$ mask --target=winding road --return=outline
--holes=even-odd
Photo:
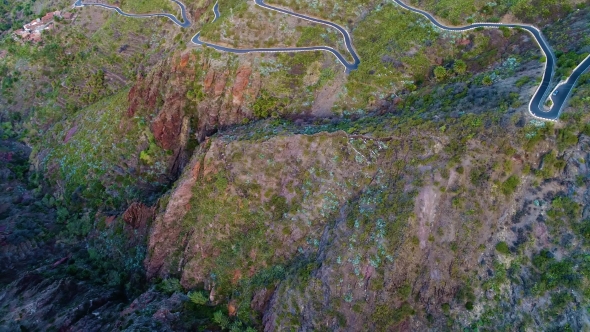
[[[82,3],[82,0],[78,0],[74,3],[74,7],[96,6],[112,10],[114,10],[118,13],[123,16],[137,18],[165,17],[169,19],[174,23],[181,27],[186,28],[191,26],[191,23],[186,14],[186,8],[184,4],[179,1],[175,0],[170,0],[179,6],[181,10],[181,14],[183,22],[179,21],[174,15],[167,13],[141,14],[133,14],[127,13],[123,11],[118,7],[105,4],[101,3]]]
[[[342,27],[334,23],[300,14],[280,8],[271,6],[264,3],[264,0],[254,0],[257,5],[264,8],[316,23],[332,27],[338,30],[343,36],[346,46],[354,61],[352,63],[347,61],[341,53],[330,47],[326,46],[304,47],[270,48],[260,48],[250,49],[232,48],[205,42],[200,39],[200,31],[192,38],[192,42],[198,45],[204,45],[220,51],[242,54],[251,53],[266,53],[289,52],[320,51],[326,51],[334,54],[337,58],[347,70],[353,70],[357,69],[360,63],[360,59],[353,48],[350,34]],[[219,16],[218,3],[214,5],[215,21]]]
[[[577,67],[566,81],[557,85],[555,89],[551,92],[551,84],[557,61],[554,54],[542,34],[540,30],[533,26],[525,24],[482,23],[477,23],[461,27],[446,26],[437,21],[431,14],[422,10],[415,8],[404,3],[400,0],[393,0],[400,6],[410,11],[421,14],[431,21],[435,26],[443,30],[460,32],[480,28],[498,28],[502,27],[523,29],[529,32],[535,39],[544,54],[546,59],[543,77],[541,82],[529,103],[529,111],[533,116],[544,120],[557,121],[565,103],[573,88],[576,82],[583,72],[590,67],[590,55]],[[549,111],[545,110],[544,103],[548,95],[550,91],[553,104]]]
[[[481,28],[498,28],[502,27],[524,29],[532,35],[538,44],[546,58],[543,76],[541,82],[529,103],[529,111],[534,117],[544,120],[557,121],[565,103],[570,95],[577,80],[590,66],[590,55],[578,65],[570,76],[565,81],[561,82],[551,91],[551,85],[556,65],[556,59],[554,54],[539,29],[531,25],[523,24],[483,23],[477,23],[466,26],[458,27],[444,25],[438,21],[429,13],[406,4],[400,0],[393,0],[396,4],[409,11],[423,15],[435,26],[443,30],[459,32]],[[209,47],[221,51],[240,54],[255,53],[319,51],[326,51],[334,54],[348,71],[357,69],[360,63],[360,59],[353,48],[350,34],[341,26],[331,22],[296,13],[285,9],[268,5],[262,0],[254,0],[257,5],[264,8],[337,29],[342,34],[347,49],[354,61],[349,63],[339,51],[327,46],[278,48],[264,48],[242,49],[226,47],[210,43],[200,40],[200,31],[191,40],[194,44]],[[82,0],[76,0],[74,7],[97,6],[117,11],[121,15],[129,17],[165,17],[181,27],[188,27],[192,24],[187,17],[185,5],[177,0],[171,0],[180,7],[183,22],[179,21],[174,15],[166,13],[144,14],[131,14],[123,12],[119,7],[98,3],[82,3]],[[220,17],[218,3],[214,4],[213,10],[215,15],[213,22]],[[550,109],[546,111],[544,104],[548,96],[553,103]]]

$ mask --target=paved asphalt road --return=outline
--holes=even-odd
[[[551,83],[556,64],[556,58],[542,34],[536,27],[524,24],[481,23],[477,23],[462,27],[454,27],[446,26],[437,21],[431,14],[416,8],[407,5],[400,0],[394,0],[397,4],[406,9],[420,14],[429,19],[434,25],[443,30],[456,31],[464,31],[479,28],[498,28],[503,26],[510,28],[520,28],[526,30],[533,35],[545,55],[546,59],[545,69],[542,81],[532,98],[529,104],[529,111],[534,116],[546,120],[556,121],[559,117],[561,111],[567,98],[570,94],[576,81],[583,72],[590,67],[590,56],[577,67],[568,79],[566,84],[558,85],[555,91],[558,91],[557,95],[551,96],[554,103],[553,107],[548,112],[544,108],[544,102],[550,92]]]
[[[213,8],[213,9],[215,16],[213,21],[211,22],[215,22],[220,16],[219,7],[218,2],[216,2]]]
[[[166,13],[144,14],[131,14],[123,12],[119,7],[109,5],[100,3],[82,3],[82,0],[77,0],[74,4],[75,7],[92,6],[96,6],[117,11],[120,15],[128,17],[144,18],[153,17],[166,17],[179,26],[185,28],[190,27],[191,23],[186,14],[186,9],[183,3],[179,1],[175,0],[170,0],[175,3],[180,7],[182,16],[183,22],[180,22],[174,15]]]
[[[478,28],[496,28],[503,27],[523,29],[531,33],[539,45],[546,58],[545,69],[541,83],[529,103],[529,111],[533,116],[546,120],[556,121],[576,82],[583,72],[590,68],[590,55],[585,59],[573,72],[567,80],[557,85],[554,90],[550,91],[552,79],[556,64],[556,59],[554,54],[540,31],[534,26],[523,24],[477,23],[461,27],[455,27],[443,25],[427,12],[407,5],[400,0],[393,0],[400,6],[410,11],[421,14],[430,20],[437,27],[444,30],[461,32]],[[350,35],[345,29],[334,23],[300,14],[280,8],[265,4],[263,0],[254,0],[256,4],[264,8],[335,28],[343,35],[346,47],[355,61],[350,63],[336,50],[328,46],[308,47],[239,49],[221,46],[205,42],[200,40],[200,31],[192,38],[192,42],[198,45],[206,46],[221,51],[240,54],[251,53],[295,52],[320,50],[330,52],[335,55],[348,71],[357,69],[361,61],[353,48]],[[180,6],[183,22],[181,22],[173,15],[165,13],[151,14],[127,14],[117,7],[98,3],[82,3],[82,0],[77,0],[74,6],[79,7],[93,5],[115,10],[121,15],[131,17],[166,17],[181,27],[189,27],[192,23],[187,19],[185,6],[177,0],[171,0]],[[550,110],[546,111],[543,104],[550,93],[549,98],[554,102]],[[213,7],[215,17],[214,21],[220,17],[218,2]]]
[[[361,61],[352,46],[351,38],[348,32],[340,26],[331,22],[310,17],[265,4],[263,0],[255,0],[255,3],[261,7],[297,17],[302,19],[332,27],[336,29],[343,35],[346,47],[352,56],[354,60],[352,63],[348,62],[341,53],[334,49],[326,46],[306,47],[274,48],[252,48],[254,49],[235,48],[227,47],[209,43],[200,40],[200,32],[195,35],[192,39],[192,42],[198,45],[204,45],[220,51],[242,54],[251,53],[265,53],[288,52],[318,51],[326,51],[334,54],[337,58],[349,71],[357,69]],[[215,18],[216,20],[219,16],[218,3],[214,6]]]
[[[562,109],[565,102],[568,98],[571,93],[576,82],[579,78],[590,66],[590,54],[586,59],[581,62],[574,70],[572,74],[568,79],[563,82],[559,83],[553,91],[550,97],[554,105],[551,111],[553,113],[555,108],[558,108],[559,110],[556,114],[557,118],[559,116],[559,112]]]

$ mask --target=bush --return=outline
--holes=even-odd
[[[456,60],[453,65],[453,68],[456,73],[460,75],[464,74],[466,72],[467,68],[467,66],[465,62],[461,60]]]
[[[208,301],[208,299],[203,292],[199,291],[195,291],[193,292],[189,292],[187,295],[191,301],[192,302],[197,305],[205,305]]]
[[[489,180],[489,176],[487,170],[487,168],[483,166],[478,166],[480,167],[475,167],[471,169],[470,174],[470,182],[475,186],[480,186],[484,184]]]
[[[158,289],[163,292],[167,294],[173,294],[173,293],[182,291],[183,289],[178,279],[174,278],[167,278],[169,279],[165,279],[158,285]]]
[[[415,314],[415,312],[411,306],[406,302],[398,308],[393,308],[388,305],[378,305],[375,309],[371,316],[372,320],[377,327],[381,327],[385,328],[393,324],[398,323],[402,321],[408,317]]]
[[[440,81],[446,78],[447,74],[447,72],[445,68],[441,66],[437,66],[434,70],[434,74],[436,79],[439,81]]]
[[[590,220],[587,219],[575,224],[574,225],[574,232],[583,239],[586,243],[590,243]]]
[[[505,241],[499,241],[495,247],[495,249],[499,252],[503,254],[508,255],[510,254],[510,250],[508,246]]]
[[[282,218],[284,214],[288,212],[289,210],[289,206],[285,197],[278,195],[274,194],[270,200],[267,204],[267,208],[271,211],[273,219],[278,220]]]
[[[571,131],[571,129],[565,128],[559,130],[557,139],[558,143],[558,148],[562,151],[568,147],[576,145],[578,142],[578,138],[576,134]]]
[[[407,299],[411,294],[411,287],[409,284],[405,284],[398,289],[398,292],[403,299]]]
[[[498,29],[501,31],[502,31],[504,37],[510,37],[511,33],[510,29],[504,26],[502,26]]]
[[[217,324],[223,329],[229,328],[228,327],[230,323],[229,318],[225,315],[224,315],[222,311],[218,311],[214,313],[213,321]]]
[[[267,91],[263,90],[252,106],[252,109],[255,116],[259,118],[266,118],[270,116],[274,111],[277,111],[280,105],[280,101],[277,97],[271,96]]]
[[[465,307],[468,311],[474,310],[473,309],[474,306],[472,302],[466,302]]]
[[[511,195],[516,189],[519,186],[520,182],[519,178],[514,175],[511,175],[507,180],[502,183],[501,188],[503,194],[506,195]]]
[[[450,311],[450,304],[448,303],[443,303],[441,307],[443,311],[444,314],[448,315]]]
[[[533,256],[532,261],[533,265],[537,268],[540,274],[537,282],[534,287],[534,292],[542,295],[547,291],[557,287],[576,288],[580,286],[581,279],[581,275],[575,271],[575,264],[569,260],[557,261],[550,251],[543,249],[538,254]]]

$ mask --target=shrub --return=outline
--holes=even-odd
[[[590,220],[587,219],[575,224],[574,225],[574,232],[583,239],[586,243],[590,243]]]
[[[501,31],[502,31],[504,37],[506,37],[506,38],[510,36],[511,34],[511,33],[510,29],[504,26],[502,26],[498,29]]]
[[[183,289],[178,279],[174,278],[167,278],[169,279],[165,279],[158,285],[158,289],[163,292],[167,294],[172,294],[176,292],[182,291]]]
[[[514,175],[511,175],[507,180],[502,183],[501,189],[503,194],[507,195],[511,195],[516,189],[520,183],[520,182],[519,178]]]
[[[462,60],[456,60],[453,65],[453,68],[456,73],[460,75],[464,74],[466,72],[467,68],[467,67],[466,63]]]
[[[276,220],[281,219],[283,215],[289,211],[289,206],[285,197],[278,195],[274,194],[270,200],[267,204],[267,208],[271,211],[273,219]]]
[[[275,111],[280,107],[280,101],[277,97],[271,96],[265,89],[256,100],[252,106],[252,109],[255,116],[259,118],[267,118]]]
[[[440,81],[446,78],[447,74],[447,72],[445,68],[441,66],[437,66],[434,70],[434,74],[436,79],[439,81]]]
[[[510,250],[508,246],[505,241],[499,241],[495,247],[495,249],[499,252],[503,254],[508,255],[510,254]]]
[[[224,315],[222,311],[219,311],[215,312],[213,317],[213,321],[217,324],[223,329],[227,329],[230,323],[230,322],[228,317]]]
[[[411,306],[406,302],[398,308],[393,308],[388,305],[378,305],[372,314],[371,318],[377,327],[381,327],[385,328],[391,325],[402,321],[409,316],[414,315],[415,312]]]
[[[473,309],[474,306],[472,302],[466,302],[465,307],[468,311],[474,310]]]
[[[406,299],[410,296],[411,292],[411,286],[407,284],[405,284],[399,288],[398,293],[405,299]]]
[[[189,292],[187,295],[192,302],[197,305],[205,305],[208,301],[208,299],[203,292],[199,291],[194,291],[196,292]]]
[[[532,77],[526,76],[524,76],[520,78],[515,82],[515,86],[519,88],[523,86],[529,82],[530,82],[531,78]]]
[[[537,268],[540,274],[540,277],[534,287],[535,294],[543,294],[547,291],[557,287],[576,288],[580,286],[581,276],[574,269],[574,263],[569,260],[557,261],[550,251],[543,249],[538,254],[533,256],[532,261],[533,265]]]
[[[565,128],[564,129],[560,129],[558,132],[558,138],[557,136],[558,146],[559,150],[564,150],[564,149],[577,144],[578,143],[578,139],[577,135],[572,132],[571,129]]]
[[[478,166],[480,167],[475,167],[471,169],[470,174],[470,182],[475,186],[480,186],[482,185],[489,180],[489,175],[488,175],[486,167],[482,166]]]

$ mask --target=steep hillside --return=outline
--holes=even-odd
[[[191,39],[199,30],[204,41],[235,48],[329,46],[350,57],[338,30],[264,8],[250,1],[232,0],[218,2],[220,15],[213,23],[215,2],[207,0],[186,3],[190,28],[181,28],[165,18],[130,18],[93,6],[73,8],[71,3],[41,0],[18,3],[8,0],[0,6],[0,180],[0,330],[12,331],[447,331],[584,331],[590,329],[590,116],[590,72],[580,77],[557,123],[539,121],[529,114],[529,101],[539,86],[547,60],[530,34],[520,29],[475,29],[460,33],[438,29],[426,19],[391,2],[268,0],[273,4],[341,24],[349,33],[361,61],[357,70],[346,70],[332,53],[322,51],[232,54],[193,44]],[[538,25],[556,54],[556,81],[566,78],[590,51],[590,8],[585,1],[419,1],[407,3],[428,10],[450,25],[481,21],[526,22]],[[21,40],[12,32],[52,9],[74,14],[69,20],[57,19],[39,42]],[[124,1],[104,1],[132,13],[181,13],[175,2],[158,0]]]
[[[355,134],[356,126],[325,126],[334,133],[301,134],[291,125],[246,128],[212,138],[197,152],[181,179],[164,201],[168,205],[158,214],[150,235],[147,275],[178,276],[184,288],[204,287],[212,304],[227,303],[232,320],[247,323],[260,316],[266,330],[282,330],[297,327],[355,330],[376,329],[409,329],[517,326],[541,329],[566,326],[579,331],[587,319],[585,290],[588,282],[585,236],[583,216],[586,189],[587,127],[579,116],[567,123],[571,128],[559,129],[535,123],[519,129],[509,116],[494,120],[494,113],[446,119],[442,129],[433,121],[416,121],[410,130],[394,116],[362,123],[361,131],[373,132],[380,127],[379,136]],[[270,133],[280,130],[278,136],[247,135],[260,129]],[[503,311],[516,308],[511,317],[505,317]],[[532,310],[526,308],[539,300],[544,301]],[[535,134],[545,138],[539,143]]]

